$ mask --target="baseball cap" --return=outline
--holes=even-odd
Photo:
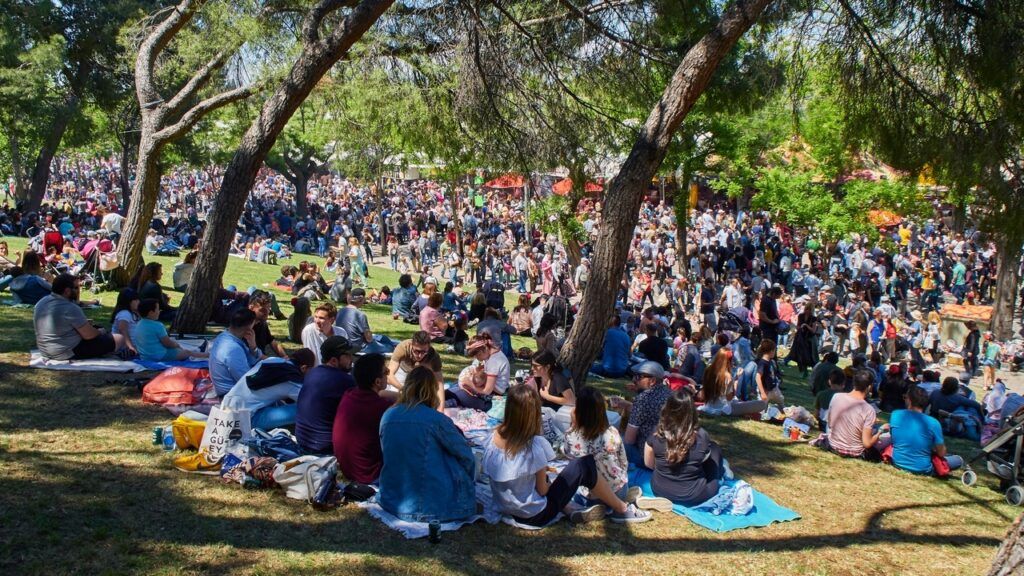
[[[354,350],[347,338],[340,336],[330,336],[321,344],[320,353],[322,359],[327,360],[345,354],[352,354]]]
[[[633,374],[641,374],[650,376],[660,380],[665,377],[665,371],[663,367],[660,363],[652,361],[645,361],[638,364],[632,368]]]

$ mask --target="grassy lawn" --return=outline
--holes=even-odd
[[[441,544],[406,540],[352,505],[324,514],[273,491],[251,491],[173,470],[170,456],[150,444],[151,427],[171,420],[165,409],[141,404],[132,376],[65,373],[27,369],[28,350],[33,344],[31,310],[0,308],[0,565],[0,574],[58,573],[259,574],[337,573],[348,574],[568,574],[604,572],[618,574],[983,574],[1005,532],[1020,510],[1006,505],[993,477],[979,470],[979,485],[970,490],[958,482],[915,477],[888,467],[843,459],[782,439],[779,427],[751,421],[705,419],[705,426],[720,443],[737,476],[803,516],[799,521],[717,535],[672,514],[659,514],[653,522],[628,527],[603,522],[575,528],[564,522],[538,533],[501,526],[478,525],[443,534]],[[224,283],[245,287],[274,281],[278,268],[230,259]],[[416,327],[391,320],[387,307],[367,306],[371,327],[395,338],[406,338]],[[813,406],[809,389],[793,371],[786,370],[786,403]],[[372,269],[371,285],[397,285],[397,274],[378,268]],[[115,294],[100,293],[104,308],[89,314],[107,324]],[[444,354],[446,376],[453,377],[466,360]],[[970,445],[953,440],[950,452],[970,455]],[[271,328],[279,338],[287,334],[285,322],[272,322]],[[597,381],[604,389],[621,391],[621,381]],[[157,258],[165,264],[167,279],[175,259]],[[279,298],[286,314],[291,312],[287,296]]]

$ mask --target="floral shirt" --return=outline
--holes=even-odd
[[[580,458],[589,455],[594,455],[598,473],[611,487],[613,491],[618,491],[626,485],[628,480],[627,476],[628,462],[624,446],[618,430],[610,426],[604,433],[592,440],[585,440],[577,430],[571,430],[565,435],[563,451],[570,458]]]

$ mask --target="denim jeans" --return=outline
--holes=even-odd
[[[527,273],[524,269],[518,273],[518,290],[521,294],[527,292]]]

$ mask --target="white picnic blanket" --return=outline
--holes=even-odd
[[[153,370],[134,361],[121,359],[112,357],[81,360],[55,360],[44,357],[36,348],[30,351],[30,359],[29,366],[35,368],[70,371],[127,373]],[[194,351],[198,351],[204,339],[184,339],[179,341],[183,348]]]

